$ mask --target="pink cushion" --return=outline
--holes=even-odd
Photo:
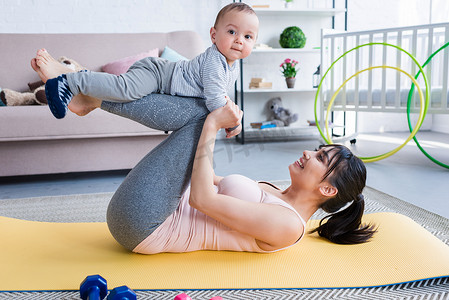
[[[119,75],[128,71],[129,67],[135,63],[137,61],[147,57],[158,57],[159,50],[160,49],[156,48],[146,52],[140,53],[135,55],[123,58],[109,63],[105,65],[101,68],[103,72],[106,72],[112,74]]]

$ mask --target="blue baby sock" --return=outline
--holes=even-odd
[[[45,92],[47,99],[48,104],[51,111],[55,117],[59,119],[64,118],[67,112],[69,102],[70,102],[74,95],[70,90],[68,84],[67,79],[65,73],[55,78],[47,80],[45,87]]]

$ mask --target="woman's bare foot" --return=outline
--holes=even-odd
[[[101,105],[102,101],[100,99],[81,94],[77,94],[79,95],[74,96],[71,101],[68,105],[68,109],[79,116],[84,116],[86,115],[95,109],[101,107]]]
[[[31,60],[31,64],[32,68],[36,71],[43,82],[46,83],[50,79],[58,77],[60,75],[75,71],[65,66],[52,57],[45,49],[39,49],[37,52],[36,57]]]
[[[31,60],[31,66],[38,74],[41,79],[45,84],[45,93],[50,110],[54,116],[58,119],[64,118],[68,109],[68,105],[74,96],[68,84],[66,74],[74,72],[75,71],[63,65],[52,57],[45,49],[39,49],[35,58]]]
[[[36,58],[32,58],[31,63],[31,67],[32,67],[34,71],[36,71],[41,79],[44,83],[46,82],[46,79],[45,82],[44,81],[45,77],[46,78],[42,73],[39,67],[36,62]]]

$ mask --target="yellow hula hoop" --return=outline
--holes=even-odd
[[[359,157],[365,162],[374,162],[388,157],[394,154],[404,147],[416,134],[420,128],[424,119],[425,115],[424,106],[424,97],[421,89],[418,83],[414,77],[400,68],[389,66],[373,66],[357,72],[343,82],[343,83],[336,91],[333,95],[329,103],[326,114],[325,124],[326,134],[328,139],[328,143],[331,144],[333,143],[329,132],[329,114],[333,104],[335,100],[342,88],[346,85],[348,81],[357,76],[361,73],[367,71],[380,68],[385,69],[387,68],[396,70],[406,75],[410,78],[417,88],[420,98],[420,112],[419,117],[414,129],[410,134],[403,144],[392,150],[383,154],[377,156],[369,157]]]

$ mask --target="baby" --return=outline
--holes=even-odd
[[[46,83],[46,96],[51,111],[56,118],[62,118],[66,115],[69,104],[74,96],[80,94],[113,102],[127,102],[137,100],[151,93],[162,93],[180,96],[204,98],[209,112],[226,105],[227,91],[234,85],[239,73],[239,64],[235,62],[250,55],[258,35],[259,21],[253,9],[244,3],[231,3],[221,9],[216,18],[214,26],[210,30],[210,35],[213,45],[204,52],[190,61],[184,60],[172,62],[159,58],[148,57],[137,62],[125,73],[118,76],[106,73],[86,71],[82,72],[71,72],[63,67],[44,49],[39,50],[35,59],[31,62],[33,69],[37,71],[42,80]],[[236,136],[241,131],[241,125],[231,133]],[[98,106],[92,106],[91,109],[84,109],[85,114]]]

